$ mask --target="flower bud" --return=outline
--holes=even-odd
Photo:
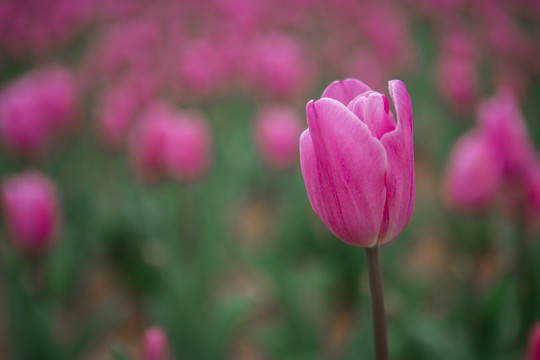
[[[540,360],[540,323],[537,323],[533,328],[530,333],[528,341],[527,355],[526,360]]]
[[[207,170],[210,164],[211,158],[211,146],[212,148],[210,129],[206,119],[201,114],[193,112],[190,113],[182,112],[175,113],[174,119],[170,122],[164,146],[163,161],[168,174],[178,181],[194,181],[200,178]]]
[[[485,209],[494,199],[502,184],[502,176],[503,164],[497,156],[496,152],[486,135],[478,131],[467,134],[458,140],[451,151],[449,162],[445,172],[444,195],[446,202],[452,207],[462,210],[469,210],[476,211]]]
[[[148,328],[145,332],[144,347],[144,360],[164,360],[166,355],[167,349],[167,336],[161,328],[156,326],[153,326]]]
[[[6,224],[13,242],[19,248],[30,253],[39,253],[49,248],[56,239],[60,216],[56,189],[53,183],[42,174],[34,172],[21,173],[4,180],[2,187],[2,203]]]
[[[254,130],[254,138],[257,149],[263,161],[272,169],[278,171],[286,170],[292,167],[297,163],[298,157],[298,153],[299,137],[302,131],[298,116],[291,110],[285,107],[273,106],[263,108],[259,110],[255,117]]]
[[[415,186],[412,116],[412,105],[407,89],[400,80],[389,81],[389,91],[394,102],[398,117],[397,125],[389,108],[389,102],[385,96],[373,91],[359,80],[348,79],[332,83],[323,93],[322,98],[307,104],[308,129],[300,136],[300,163],[309,199],[314,210],[324,223],[338,238],[351,245],[371,247],[392,240],[404,229],[411,216],[414,204]]]
[[[132,167],[135,173],[141,178],[147,181],[152,181],[156,180],[164,174],[164,163],[163,161],[164,151],[173,114],[172,110],[165,105],[160,103],[154,103],[147,108],[140,118],[138,124],[134,127],[129,140],[129,154]]]

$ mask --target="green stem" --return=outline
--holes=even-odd
[[[375,360],[388,360],[388,350],[387,337],[386,322],[382,275],[379,245],[371,248],[365,248],[367,258],[372,306],[373,320],[375,355]]]

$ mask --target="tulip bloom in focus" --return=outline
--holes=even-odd
[[[60,218],[56,189],[52,182],[42,174],[32,172],[28,172],[9,178],[3,182],[2,191],[2,203],[6,224],[14,244],[21,249],[30,253],[39,253],[49,248],[56,239],[58,223]]]
[[[540,323],[537,323],[530,333],[528,343],[527,355],[526,360],[540,360]]]
[[[314,210],[324,223],[338,238],[351,245],[370,247],[392,240],[405,228],[411,216],[414,204],[415,186],[412,111],[411,101],[405,85],[399,80],[389,81],[389,91],[395,105],[398,121],[396,125],[386,96],[371,90],[366,84],[354,79],[333,82],[323,93],[321,99],[307,103],[308,128],[300,137],[300,157],[301,167],[309,199]]]
[[[156,326],[152,326],[145,331],[144,348],[144,360],[161,360],[165,359],[167,344],[167,337],[163,330]]]
[[[277,171],[283,171],[292,167],[297,163],[298,157],[298,140],[302,130],[299,119],[293,111],[284,107],[274,106],[261,109],[255,116],[254,133],[255,142],[258,152],[265,163],[271,168]]]

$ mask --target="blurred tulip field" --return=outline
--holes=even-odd
[[[238,359],[243,360],[374,359],[372,320],[367,262],[362,248],[344,243],[324,225],[312,208],[300,166],[299,138],[307,127],[306,104],[335,80],[355,78],[383,95],[386,115],[400,123],[387,81],[400,78],[410,95],[413,111],[416,189],[413,215],[402,233],[381,247],[390,359],[397,360],[540,360],[540,2],[536,0],[158,0],[0,0],[0,359],[43,360],[99,359],[186,360]]]

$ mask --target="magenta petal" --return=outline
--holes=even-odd
[[[360,81],[352,78],[348,78],[341,81],[337,80],[331,83],[324,91],[321,97],[323,98],[325,97],[333,99],[338,101],[347,106],[351,101],[359,95],[367,91],[371,90],[367,85]]]
[[[382,94],[373,92],[358,97],[349,103],[348,108],[365,123],[377,139],[381,139],[383,135],[388,132],[393,131],[396,127],[395,121],[389,110],[388,99]]]
[[[339,238],[348,244],[362,246],[373,246],[377,241],[383,217],[386,195],[384,180],[387,164],[385,151],[378,140],[372,136],[367,126],[342,104],[335,100],[327,98],[323,98],[315,102],[311,101],[307,105],[307,116],[309,128],[302,135],[300,141],[300,151],[301,167],[309,199],[314,210],[328,228]]]
[[[395,105],[398,122],[396,130],[385,134],[380,140],[386,151],[388,162],[388,168],[386,178],[388,217],[387,229],[382,228],[379,243],[383,243],[392,239],[399,235],[409,221],[414,207],[415,185],[412,106],[409,94],[403,82],[393,79],[389,84],[389,91]]]

